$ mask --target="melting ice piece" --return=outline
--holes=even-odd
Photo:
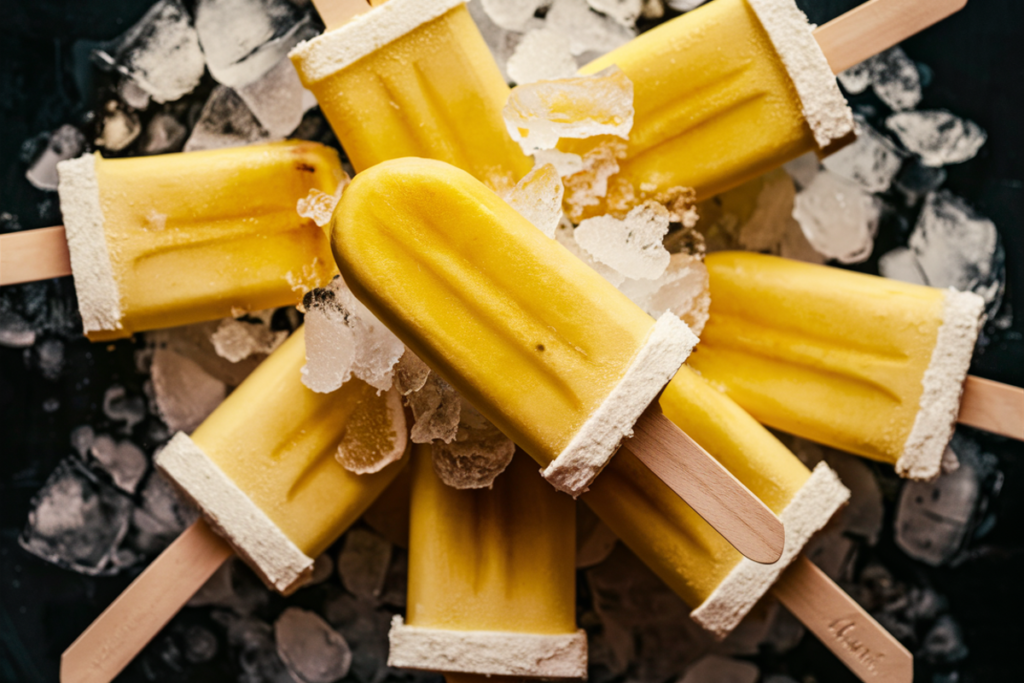
[[[919,103],[922,96],[920,75],[915,64],[898,45],[869,59],[870,61],[872,88],[877,96],[894,111],[910,110]]]
[[[870,87],[873,79],[872,57],[865,61],[857,64],[838,74],[837,78],[841,85],[849,94],[854,95],[861,94]]]
[[[275,331],[270,329],[269,325],[243,321],[229,318],[221,321],[216,330],[211,336],[211,341],[217,354],[229,361],[235,363],[254,355],[261,354],[266,355],[272,353],[288,336],[288,330]]]
[[[633,124],[633,84],[619,67],[613,66],[595,75],[546,81],[517,86],[511,93],[503,112],[507,128],[513,139],[519,142],[525,153],[532,154],[535,150],[554,148],[560,138],[585,138],[601,135],[611,135],[627,139]]]
[[[802,189],[811,183],[819,171],[821,166],[818,158],[816,152],[809,152],[784,164],[783,168],[788,173],[798,189]]]
[[[521,85],[544,80],[563,79],[572,77],[577,72],[577,64],[570,50],[570,41],[568,37],[549,28],[544,28],[531,31],[524,36],[507,62],[507,69],[510,80]]]
[[[267,605],[271,593],[265,586],[244,564],[238,557],[232,557],[222,565],[192,597],[186,605],[190,607],[212,606],[229,609],[239,616],[246,617]],[[229,639],[231,634],[229,629]]]
[[[554,0],[545,17],[547,26],[569,37],[572,54],[582,58],[580,63],[586,63],[626,43],[636,35],[636,31],[625,28],[612,19],[592,12],[586,0]]]
[[[360,301],[354,297],[341,277],[336,277],[328,287],[315,289],[305,295],[303,303],[306,310],[306,366],[302,368],[303,383],[312,390],[321,393],[328,393],[338,388],[352,376],[357,377],[380,391],[391,389],[393,378],[393,369],[406,348]]]
[[[120,385],[113,385],[104,392],[103,407],[103,413],[112,421],[125,423],[120,431],[126,434],[131,432],[135,426],[145,419],[146,411],[145,403],[141,397],[128,395],[126,389]]]
[[[131,28],[122,37],[111,59],[118,70],[159,103],[173,101],[192,91],[200,81],[205,69],[204,55],[199,43],[198,35],[187,12],[179,0],[160,0]]]
[[[188,129],[173,116],[167,113],[158,113],[152,118],[143,131],[138,149],[140,154],[144,155],[161,154],[179,151],[188,136]]]
[[[634,28],[637,19],[640,15],[644,2],[640,0],[586,0],[591,8],[612,19],[627,29]]]
[[[183,431],[190,434],[226,397],[226,384],[211,376],[194,361],[168,349],[156,349],[153,355],[151,370],[156,405],[161,418],[171,431]]]
[[[269,135],[238,95],[231,89],[224,86],[216,86],[203,106],[199,119],[184,146],[184,151],[196,151],[246,145],[270,140]]]
[[[879,257],[879,271],[883,277],[915,284],[927,285],[927,280],[913,250],[906,247],[899,247]]]
[[[935,663],[952,663],[961,661],[967,658],[969,650],[965,642],[963,630],[951,615],[945,614],[939,617],[923,640],[921,650],[928,661]]]
[[[704,4],[708,0],[665,0],[666,5],[675,11],[684,12],[690,11]]]
[[[117,152],[125,149],[138,137],[142,130],[138,116],[133,112],[125,109],[115,100],[111,100],[106,103],[103,118],[100,124],[99,135],[94,142],[98,146],[109,151]]]
[[[117,551],[128,530],[133,505],[130,499],[92,474],[75,456],[62,460],[33,499],[27,522],[18,542],[27,551],[53,564],[88,575],[114,575],[120,568],[117,562]]]
[[[505,80],[509,80],[506,65],[523,35],[519,30],[510,30],[502,27],[493,20],[482,5],[481,0],[470,0],[466,5],[481,34],[489,48]],[[534,18],[528,22],[528,25],[538,27],[544,25],[542,20]],[[504,4],[501,0],[497,0],[500,6]]]
[[[33,356],[43,377],[51,381],[58,380],[65,364],[65,351],[64,344],[60,339],[49,338],[42,341],[35,347]]]
[[[821,171],[809,185],[796,195],[793,217],[797,220],[804,234],[814,249],[826,257],[845,263],[857,263],[866,260],[871,252],[880,216],[880,209],[876,199],[856,184],[828,171]]]
[[[311,188],[307,196],[297,201],[297,213],[302,217],[311,219],[320,227],[324,227],[330,223],[334,210],[350,180],[346,172],[334,195],[330,195],[316,188]]]
[[[544,164],[535,167],[517,183],[504,199],[523,216],[549,237],[554,238],[555,232],[563,216],[562,207],[564,188],[559,172],[552,164]]]
[[[920,156],[923,165],[933,167],[961,163],[973,158],[986,141],[987,133],[973,121],[961,118],[945,110],[897,112],[886,119],[886,126],[896,134],[903,145],[912,152]]]
[[[168,545],[186,528],[198,518],[198,512],[159,471],[154,470],[147,480],[142,492],[142,506],[134,509],[132,517],[132,536],[133,544],[142,555],[152,555],[161,551]]]
[[[481,5],[488,16],[497,26],[510,31],[523,31],[533,18],[535,13],[542,5],[549,4],[548,0],[482,0]]]
[[[238,677],[238,681],[266,681],[276,683],[290,683],[297,681],[278,654],[274,640],[272,626],[254,616],[239,616],[223,611],[213,611],[213,619],[226,627],[228,641],[237,656],[237,667],[241,672]]]
[[[29,348],[35,344],[37,335],[31,324],[14,310],[8,298],[0,296],[0,346],[12,348]]]
[[[704,657],[688,668],[678,683],[756,683],[760,676],[760,669],[751,662],[724,657],[720,655],[712,654]]]
[[[870,126],[867,121],[858,115],[856,121],[857,141],[826,157],[822,162],[825,168],[836,174],[859,183],[867,192],[880,193],[888,190],[902,163],[902,154],[890,140]]]
[[[297,73],[290,60],[285,57],[258,79],[236,89],[237,93],[272,139],[282,139],[293,133],[302,121],[303,115],[317,104],[315,97],[302,86]],[[302,34],[301,38],[310,38],[317,35],[317,31],[307,24],[306,29]]]
[[[371,599],[378,597],[383,588],[392,554],[392,545],[386,539],[366,529],[356,528],[347,533],[337,560],[338,573],[346,589],[358,598]]]
[[[396,388],[403,396],[407,396],[422,389],[430,376],[430,369],[422,360],[407,348],[394,368],[394,383]]]
[[[58,179],[56,167],[58,162],[79,156],[84,149],[86,141],[84,134],[76,128],[68,124],[64,124],[53,132],[45,149],[32,164],[26,174],[26,179],[36,188],[46,190],[56,190],[58,186]]]
[[[618,287],[626,280],[625,276],[615,269],[596,260],[577,243],[573,225],[566,220],[561,223],[555,234],[555,239],[575,256],[613,285]]]
[[[977,470],[968,462],[952,473],[943,475],[931,482],[908,481],[903,484],[894,522],[896,543],[907,555],[932,566],[939,566],[951,560],[961,548],[966,538],[980,493],[980,484]]]
[[[274,631],[277,651],[292,675],[300,683],[332,683],[346,676],[352,661],[352,653],[344,638],[316,613],[295,607],[289,607],[279,616],[274,625]]]
[[[570,219],[577,223],[585,217],[590,207],[596,207],[606,200],[609,190],[609,180],[619,169],[618,160],[626,155],[626,142],[607,135],[581,157],[574,154],[564,154],[556,150],[538,152],[536,156],[538,162],[547,161],[555,164],[563,177],[565,188],[565,202],[568,208]]]
[[[420,389],[408,394],[408,401],[416,421],[411,429],[410,438],[413,443],[428,443],[439,440],[450,443],[456,436],[461,414],[461,400],[457,391],[450,385],[434,373],[429,373]]]
[[[400,394],[394,387],[381,394],[369,392],[357,406],[350,417],[336,456],[337,461],[348,470],[358,474],[366,474],[376,472],[401,458],[405,450],[408,438],[404,411]]]
[[[621,291],[654,318],[659,318],[665,311],[670,311],[683,319],[695,334],[699,336],[709,317],[710,296],[708,271],[699,257],[684,253],[671,254],[669,265],[661,276],[654,280],[626,280],[620,287]]]
[[[624,219],[620,220],[611,216],[601,216],[584,220],[576,229],[574,235],[578,244],[596,260],[610,266],[627,278],[654,280],[662,276],[670,261],[670,255],[663,245],[663,240],[668,231],[670,220],[668,210],[657,202],[648,201],[630,211]]]
[[[116,441],[109,435],[102,434],[96,436],[90,448],[90,454],[110,476],[117,487],[131,494],[135,492],[148,467],[148,461],[143,451],[129,440]]]
[[[494,480],[510,463],[515,451],[515,444],[469,404],[463,401],[457,433],[454,440],[449,443],[434,441],[431,447],[433,469],[446,485],[459,489],[491,488]]]

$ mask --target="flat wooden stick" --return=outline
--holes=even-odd
[[[871,0],[814,30],[814,35],[834,73],[838,74],[872,56],[892,47],[963,8],[968,0]]]
[[[973,376],[968,376],[964,386],[958,418],[960,423],[986,431],[1019,440],[1024,441],[1024,388],[1017,387]]]
[[[60,679],[61,683],[110,683],[204,584],[233,552],[225,542],[211,530],[203,520],[199,520],[183,532],[78,638],[61,656]]]
[[[63,225],[0,235],[0,285],[9,285],[71,275],[70,259]]]
[[[776,597],[856,675],[867,683],[909,683],[913,678],[913,657],[905,647],[823,572],[804,556],[800,554],[771,589]]]
[[[714,458],[661,413],[658,403],[654,402],[634,425],[634,436],[623,445],[700,515],[740,552],[755,562],[774,563],[781,557],[785,539],[784,526],[772,511]]]
[[[370,4],[367,0],[313,0],[313,4],[325,25],[325,30],[330,31],[345,25],[356,16],[371,9]]]

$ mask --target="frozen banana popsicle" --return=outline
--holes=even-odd
[[[4,236],[5,248],[43,236],[51,237],[35,251],[20,253],[18,264],[4,259],[2,282],[9,283],[67,274],[68,252],[85,333],[93,341],[129,336],[135,332],[215,319],[299,302],[304,292],[329,281],[336,272],[323,229],[296,214],[296,203],[314,189],[333,195],[344,175],[336,151],[313,142],[289,141],[248,147],[108,160],[96,153],[60,163],[58,189],[65,226]],[[48,271],[50,261],[63,263],[64,270]]]
[[[439,159],[460,167],[495,189],[511,188],[533,165],[507,134],[501,112],[510,91],[462,0],[391,0],[372,9],[362,2],[365,13],[332,28],[333,10],[342,3],[323,0],[316,4],[329,29],[324,34],[296,47],[290,55],[304,85],[313,92],[357,172],[389,159],[411,156]],[[349,0],[350,7],[361,4]]]
[[[359,174],[334,212],[331,244],[341,271],[354,294],[422,359],[543,467],[543,475],[556,487],[575,496],[586,490],[613,456],[623,438],[632,436],[633,450],[742,552],[760,561],[775,562],[781,551],[781,525],[762,503],[650,405],[683,362],[697,340],[686,325],[670,313],[655,321],[553,239],[547,237],[470,174],[438,161],[411,158],[386,162]]]
[[[560,679],[586,677],[587,639],[575,623],[575,502],[553,490],[536,473],[535,464],[520,451],[490,489],[458,490],[445,485],[434,472],[428,444],[413,448],[407,617],[395,616],[390,633],[389,666],[449,673]]]
[[[272,587],[287,594],[308,580],[315,558],[346,530],[390,483],[404,466],[407,435],[401,399],[395,390],[378,396],[376,390],[354,378],[331,394],[314,393],[302,384],[300,371],[305,362],[304,334],[301,328],[262,363],[189,437],[180,431],[156,457],[156,466],[199,506],[205,516],[170,546],[62,656],[62,680],[109,681],[134,657],[234,550]],[[396,460],[374,473],[358,475],[348,471],[335,458],[339,445],[351,429],[380,429],[360,441],[375,443],[383,456]]]
[[[710,319],[702,335],[700,349],[690,360],[690,365],[766,425],[873,459],[894,464],[901,475],[921,480],[938,476],[943,451],[952,435],[974,346],[984,316],[984,301],[975,294],[915,285],[869,275],[746,252],[717,252],[706,257],[712,295]]]

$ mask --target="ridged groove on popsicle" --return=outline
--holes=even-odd
[[[764,27],[788,73],[801,102],[804,116],[819,147],[824,148],[854,131],[852,112],[841,92],[826,58],[812,33],[812,28],[804,14],[792,0],[747,0]]]
[[[178,486],[204,513],[209,522],[260,575],[263,580],[283,593],[288,593],[296,589],[311,576],[314,559],[305,555],[277,526],[186,434],[178,432],[156,458],[156,466],[171,478]]]
[[[779,516],[786,530],[786,541],[782,556],[778,562],[770,565],[760,564],[743,557],[740,562],[701,605],[691,612],[691,618],[718,638],[723,638],[731,632],[801,551],[812,535],[823,527],[837,510],[849,500],[850,493],[832,469],[823,462],[816,466],[810,477]]]
[[[417,627],[404,624],[402,616],[394,615],[389,635],[390,646],[388,665],[394,667],[470,673],[488,672],[487,675],[525,676],[541,678],[585,678],[587,663],[587,635],[582,629],[570,634],[536,634],[513,632],[481,631],[460,631]]]
[[[939,475],[942,456],[954,430],[963,389],[977,337],[984,322],[984,299],[973,292],[961,292],[951,288],[947,292],[943,303],[942,314],[943,318],[929,364],[922,379],[923,392],[920,398],[919,409],[896,466],[897,473],[904,477],[921,480],[933,479]]]
[[[85,333],[121,329],[122,310],[120,293],[114,274],[104,230],[104,221],[95,166],[98,152],[58,163],[57,167],[59,178],[58,192],[74,276],[77,299]]]

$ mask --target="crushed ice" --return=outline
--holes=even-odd
[[[349,176],[345,173],[334,194],[330,195],[316,188],[311,188],[306,197],[298,200],[296,210],[301,217],[311,219],[320,227],[324,227],[330,223],[334,211],[341,197],[344,190],[350,182]]]
[[[562,204],[564,189],[560,175],[556,168],[550,164],[536,165],[527,175],[526,174],[504,198],[517,211],[546,235],[553,238],[563,215]]]
[[[809,243],[821,254],[842,263],[858,263],[867,259],[872,251],[880,217],[880,206],[877,199],[857,184],[825,169],[817,174],[810,184],[796,195],[793,213]]]
[[[630,211],[623,220],[607,215],[587,219],[581,222],[574,233],[577,243],[594,259],[611,267],[626,277],[637,279],[656,280],[665,272],[670,260],[670,255],[664,246],[663,241],[668,232],[670,220],[668,210],[660,204],[648,201]]]
[[[910,151],[919,156],[923,165],[931,167],[962,163],[973,158],[986,141],[987,135],[983,129],[972,121],[961,118],[945,110],[932,110],[930,111],[908,111],[895,113],[886,119],[886,126],[896,134],[902,144]]]
[[[352,659],[352,652],[344,638],[316,613],[296,607],[289,607],[283,611],[274,624],[274,634],[278,654],[298,683],[333,683],[347,676]]]
[[[463,400],[455,438],[449,442],[433,441],[431,448],[433,467],[437,475],[446,485],[459,489],[491,488],[494,480],[510,463],[515,451],[515,445],[471,405]]]
[[[265,319],[252,322],[229,318],[221,321],[211,337],[211,341],[217,354],[229,361],[235,363],[255,355],[269,355],[288,338],[288,330],[272,330],[269,325],[269,315]]]

